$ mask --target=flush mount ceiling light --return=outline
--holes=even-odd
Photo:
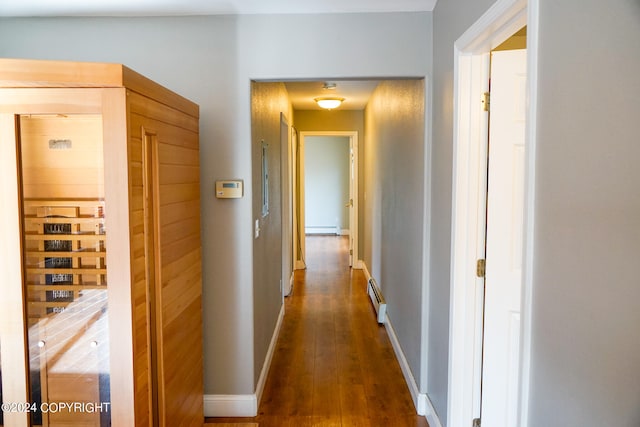
[[[322,98],[316,98],[314,99],[317,104],[322,108],[330,110],[339,107],[341,104],[345,99],[344,98],[330,97],[324,97]]]

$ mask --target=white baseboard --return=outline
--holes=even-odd
[[[259,377],[258,382],[256,388],[256,398],[257,406],[259,406],[272,360],[275,349],[282,324],[283,319],[284,315],[285,306],[286,305],[282,304],[274,331],[265,359],[261,373]],[[257,407],[256,409],[256,416],[257,414]]]
[[[419,415],[424,415],[424,408],[421,408],[419,397],[419,390],[417,384],[409,366],[408,362],[403,352],[392,325],[391,320],[387,314],[385,326],[397,359],[399,363],[406,382],[408,386],[416,409]]]
[[[265,359],[261,373],[257,384],[255,393],[246,395],[204,395],[204,417],[252,417],[257,416],[260,402],[272,360],[284,315],[284,303],[280,311],[277,322]]]
[[[368,282],[371,278],[372,277],[367,267],[366,263],[362,260],[358,261],[361,265],[361,269],[362,269],[365,276],[366,281]]]
[[[418,415],[425,416],[428,422],[430,427],[442,427],[442,424],[438,417],[436,412],[427,394],[420,392],[416,381],[410,368],[407,360],[401,347],[396,334],[394,330],[388,314],[385,322],[385,326],[397,359],[402,371],[404,377],[409,389]],[[368,277],[369,275],[365,265],[365,273]]]
[[[204,417],[252,417],[257,415],[257,410],[258,406],[255,393],[247,395],[204,395]]]
[[[432,403],[427,394],[422,394],[420,395],[423,399],[423,404],[425,408],[425,416],[430,427],[443,427],[442,423],[438,416]]]

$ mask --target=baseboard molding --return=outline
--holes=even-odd
[[[385,326],[397,359],[410,392],[418,415],[425,416],[428,422],[430,427],[442,427],[442,424],[427,394],[420,392],[416,381],[410,368],[406,357],[403,352],[389,316],[386,316]],[[369,275],[365,265],[365,274]]]
[[[422,405],[424,405],[425,411],[424,416],[425,416],[430,427],[443,427],[443,425],[435,410],[432,403],[427,394],[420,394],[422,401]]]
[[[255,394],[247,395],[204,395],[204,417],[252,417],[257,415],[257,407],[258,409],[257,399]]]
[[[278,318],[267,353],[265,359],[261,373],[259,377],[258,382],[256,388],[256,400],[257,406],[259,406],[268,374],[277,342],[282,324],[284,313],[285,306],[282,303],[281,308],[279,313]],[[257,407],[256,409],[256,416],[257,414]]]
[[[284,303],[280,311],[276,325],[265,359],[263,366],[256,388],[256,393],[244,395],[204,395],[204,417],[252,417],[257,416],[259,404],[262,396],[281,327],[284,315]]]
[[[416,382],[407,360],[401,347],[396,334],[394,330],[388,314],[385,322],[385,326],[397,359],[401,368],[403,375],[408,386],[416,409],[419,415],[425,415],[424,410],[421,406],[419,397],[420,393]]]
[[[360,267],[365,275],[365,278],[367,282],[371,279],[372,276],[371,275],[368,269],[366,263],[362,260],[357,261],[360,263]]]

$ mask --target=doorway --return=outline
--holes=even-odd
[[[294,252],[298,258],[295,263],[297,269],[305,269],[306,249],[306,234],[323,234],[348,235],[349,266],[353,268],[358,258],[358,133],[350,131],[321,132],[313,131],[300,132],[299,147],[294,164],[297,170],[293,175],[297,177],[297,185],[295,189],[297,205],[295,209],[296,213],[296,225],[294,229]],[[307,197],[307,186],[316,193],[331,194],[327,200],[310,202]],[[330,181],[334,181],[337,186],[346,185],[347,189],[327,188],[323,191],[324,184],[331,186]],[[327,162],[343,163],[343,168],[331,167],[332,172],[327,170]],[[330,145],[335,145],[330,149],[326,148]],[[341,177],[346,171],[347,177]],[[321,170],[326,175],[320,175]],[[344,225],[349,225],[346,231]],[[316,222],[309,223],[308,219]]]
[[[528,100],[523,112],[525,124],[525,145],[522,162],[524,170],[519,186],[524,195],[520,217],[522,221],[522,239],[516,244],[522,264],[520,312],[519,324],[514,326],[519,341],[517,345],[518,353],[512,363],[516,375],[512,380],[510,392],[515,394],[510,410],[512,425],[527,426],[530,337],[530,304],[532,251],[530,245],[533,232],[533,167],[534,163],[537,39],[537,0],[499,0],[473,25],[455,43],[454,100],[454,195],[452,214],[451,314],[449,360],[448,422],[449,426],[467,426],[484,421],[481,417],[483,401],[482,394],[487,376],[483,379],[483,335],[485,274],[484,270],[486,226],[492,219],[487,217],[486,189],[488,180],[487,157],[488,153],[489,115],[482,109],[483,93],[489,92],[490,52],[522,27],[527,26],[527,77],[524,90]],[[487,252],[487,268],[492,263]]]

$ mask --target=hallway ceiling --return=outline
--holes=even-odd
[[[46,0],[3,0],[0,4],[0,16],[6,17],[45,16],[169,16],[235,14],[295,14],[385,12],[405,12],[432,11],[437,0],[88,0],[64,0],[60,1]]]
[[[287,82],[285,84],[289,97],[294,109],[299,110],[323,110],[315,103],[314,98],[321,97],[338,97],[346,99],[338,110],[363,110],[365,107],[371,95],[380,81],[374,80],[330,80],[329,82],[336,83],[336,88],[331,90],[323,89],[324,81],[315,81],[305,82],[301,81]]]

